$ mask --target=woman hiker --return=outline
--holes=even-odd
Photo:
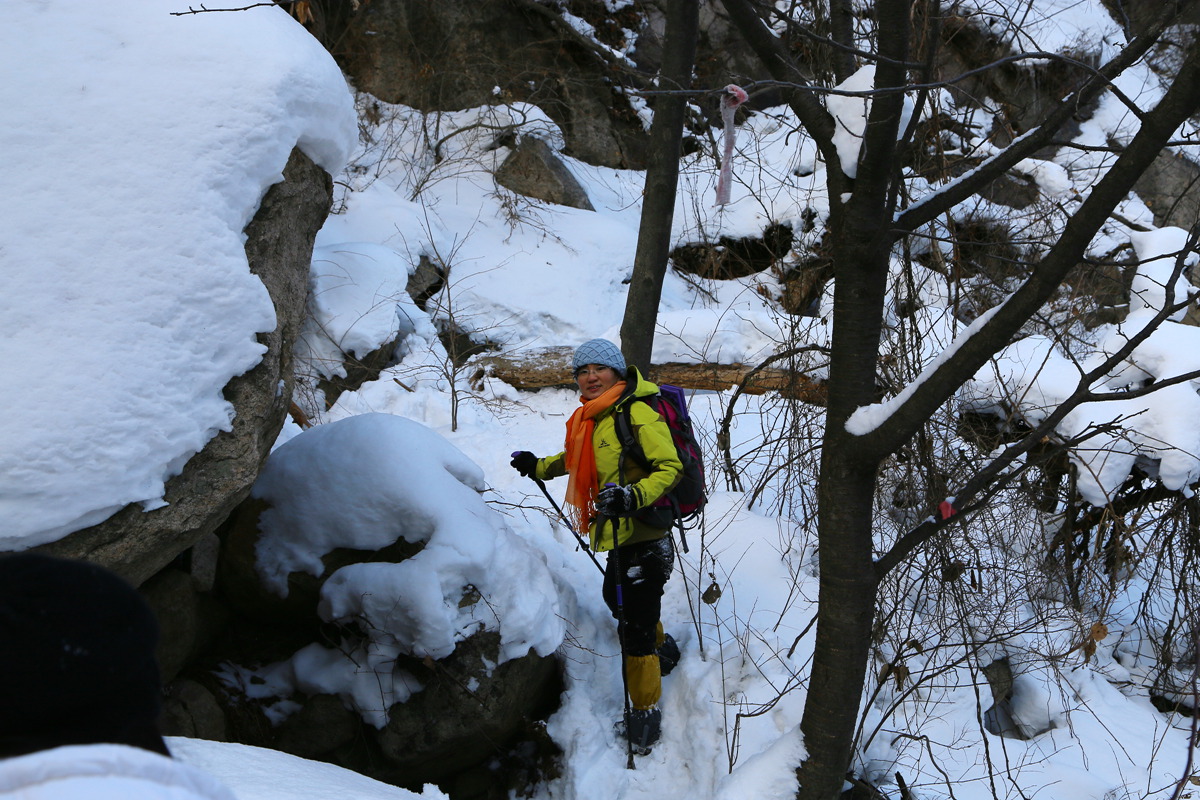
[[[567,512],[579,533],[588,533],[593,551],[608,552],[602,596],[616,619],[624,656],[625,682],[631,707],[625,712],[625,734],[633,748],[645,754],[661,733],[661,675],[671,671],[680,656],[676,643],[664,632],[660,620],[661,598],[675,561],[670,529],[673,517],[671,508],[648,508],[677,484],[683,468],[668,425],[653,407],[636,399],[656,395],[658,387],[641,376],[636,367],[627,367],[621,351],[611,341],[593,338],[574,352],[573,373],[581,394],[581,405],[568,420],[564,453],[540,459],[526,450],[515,454],[510,464],[522,475],[540,480],[569,475],[566,493]],[[617,413],[628,413],[636,436],[650,466],[648,471],[623,453],[615,422]]]

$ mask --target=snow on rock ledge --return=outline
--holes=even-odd
[[[1185,230],[1165,228],[1133,236],[1140,263],[1133,281],[1129,315],[1119,324],[1102,326],[1092,332],[1096,350],[1078,364],[1062,353],[1056,340],[1034,335],[1006,347],[963,388],[958,399],[961,409],[1002,416],[1007,412],[995,398],[1007,398],[1016,412],[1030,425],[1038,424],[1074,392],[1083,373],[1097,367],[1148,326],[1170,296],[1175,303],[1199,291],[1180,276],[1167,292],[1177,254],[1188,240]],[[1085,500],[1098,507],[1109,503],[1139,463],[1166,488],[1190,496],[1200,478],[1200,434],[1190,422],[1200,416],[1199,381],[1189,380],[1144,395],[1085,403],[1070,412],[1056,428],[1063,439],[1092,434],[1069,454],[1078,467],[1077,488]],[[1098,394],[1115,393],[1169,381],[1200,370],[1200,328],[1167,319],[1091,389]],[[1182,319],[1183,310],[1171,316]]]
[[[221,392],[231,379],[256,366],[265,352],[256,335],[276,329],[275,311],[264,285],[248,268],[243,230],[297,146],[327,171],[338,172],[355,139],[355,116],[343,78],[328,54],[280,8],[172,17],[169,5],[126,0],[105,4],[103,11],[68,0],[0,5],[0,62],[7,74],[24,76],[0,87],[7,123],[0,133],[4,183],[13,202],[0,220],[0,268],[6,283],[0,298],[0,363],[14,385],[1,431],[0,473],[6,477],[0,507],[7,522],[0,549],[25,549],[102,521],[129,503],[151,509],[164,505],[164,484],[219,432],[229,430],[234,411]]]

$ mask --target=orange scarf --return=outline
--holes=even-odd
[[[582,401],[581,407],[576,410],[568,421],[565,445],[565,465],[569,475],[566,493],[569,514],[579,533],[587,533],[596,513],[594,502],[599,490],[599,482],[593,446],[594,421],[597,416],[612,406],[624,392],[626,385],[625,381],[619,381],[600,396],[590,401]]]

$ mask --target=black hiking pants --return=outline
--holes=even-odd
[[[659,539],[625,545],[608,555],[603,586],[603,596],[614,617],[619,621],[624,616],[624,630],[618,630],[624,638],[626,656],[646,656],[656,654],[657,625],[660,619],[662,597],[665,584],[672,572],[675,556],[672,539],[669,533]],[[619,615],[617,604],[617,582],[616,567],[620,565],[623,607]]]

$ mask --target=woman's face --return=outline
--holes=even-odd
[[[589,401],[597,398],[617,383],[619,377],[613,368],[603,365],[589,364],[580,368],[576,374],[576,380],[583,399]]]

